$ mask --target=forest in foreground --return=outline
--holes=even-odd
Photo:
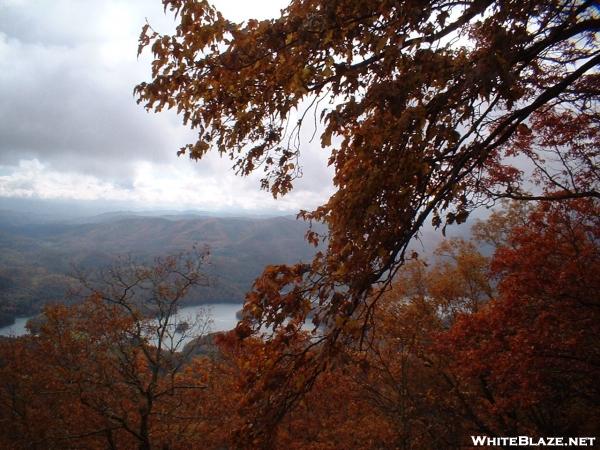
[[[416,258],[404,266],[382,298],[365,333],[355,324],[357,340],[330,355],[330,362],[317,377],[302,360],[322,351],[321,330],[287,336],[286,354],[270,349],[259,336],[240,340],[236,332],[206,335],[207,316],[181,327],[173,318],[174,309],[191,284],[204,282],[197,265],[203,255],[164,259],[152,268],[114,266],[113,276],[81,305],[46,307],[46,320],[38,335],[0,341],[0,447],[13,449],[120,448],[212,449],[246,447],[306,449],[369,448],[463,448],[472,444],[468,436],[593,436],[598,429],[599,371],[600,211],[591,200],[576,200],[528,208],[515,204],[473,227],[473,240],[453,239],[442,241],[431,261]],[[491,258],[479,253],[482,243],[495,249]],[[281,401],[293,406],[279,418]],[[128,294],[127,287],[139,284],[145,289]],[[299,401],[293,395],[299,390],[304,393]]]
[[[126,260],[105,269],[92,281],[83,280],[89,294],[83,304],[48,307],[38,334],[0,341],[0,443],[14,449],[104,448],[119,449],[239,448],[244,449],[457,449],[476,445],[470,437],[595,437],[600,429],[600,297],[600,149],[600,59],[598,2],[591,0],[335,0],[294,0],[274,19],[231,22],[206,0],[163,0],[165,12],[174,18],[174,30],[162,33],[147,22],[141,31],[138,53],[151,54],[151,79],[135,86],[134,97],[149,112],[172,110],[196,133],[177,153],[200,161],[209,151],[229,158],[238,176],[261,175],[260,186],[277,198],[289,193],[302,173],[302,151],[308,144],[306,129],[312,125],[333,173],[333,193],[320,207],[297,214],[311,226],[305,237],[317,250],[310,262],[267,265],[246,294],[241,319],[233,332],[207,336],[207,317],[173,324],[173,312],[193,287],[211,285],[205,271],[208,256],[201,248],[157,259],[152,266]],[[472,240],[448,239],[428,259],[413,247],[429,223],[443,235],[449,226],[471,223],[480,208],[492,209],[488,220],[473,224]]]

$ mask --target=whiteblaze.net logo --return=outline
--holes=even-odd
[[[570,446],[593,447],[596,439],[595,437],[537,437],[523,436],[501,437],[475,436],[470,436],[474,446],[493,446],[508,447],[512,446],[519,447],[557,447]]]

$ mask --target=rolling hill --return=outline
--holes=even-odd
[[[14,219],[14,215],[4,214],[0,217],[0,324],[11,323],[15,316],[35,314],[46,302],[63,300],[65,292],[75,281],[71,276],[75,267],[94,270],[111,263],[118,255],[130,255],[142,261],[191,249],[193,245],[208,245],[211,253],[210,262],[206,269],[214,281],[212,286],[196,292],[190,302],[240,302],[256,277],[267,264],[290,263],[310,260],[315,250],[304,241],[307,224],[288,217],[255,218],[239,217],[213,217],[203,214],[167,214],[159,216],[150,216],[123,212],[91,217],[74,221],[39,222]]]

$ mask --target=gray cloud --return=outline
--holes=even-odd
[[[100,50],[97,46],[83,45],[77,47],[45,46],[38,44],[26,44],[12,38],[0,35],[0,73],[0,118],[0,136],[0,164],[14,164],[22,158],[37,158],[61,169],[79,170],[87,173],[105,176],[116,174],[123,176],[131,169],[131,163],[137,160],[163,162],[172,152],[177,127],[169,123],[168,117],[150,117],[133,101],[132,90],[137,75],[130,64],[123,64],[117,74],[102,65]]]
[[[126,197],[134,200],[168,202],[172,191],[173,202],[185,194],[185,204],[194,203],[193,189],[206,189],[197,199],[219,203],[273,207],[270,195],[259,191],[258,175],[238,180],[231,176],[231,162],[212,154],[198,164],[174,155],[180,146],[193,140],[193,132],[182,127],[174,113],[148,114],[134,100],[132,93],[134,85],[149,77],[149,55],[136,59],[138,33],[146,18],[161,31],[172,29],[174,21],[164,15],[160,0],[136,0],[127,2],[112,0],[85,2],[74,0],[4,0],[0,5],[0,196],[57,197],[63,198]],[[331,172],[326,166],[327,154],[315,143],[303,146],[304,178],[296,182],[297,191],[279,205],[286,208],[313,207],[326,198],[331,189]],[[253,6],[250,2],[224,0],[217,3],[228,17],[239,20],[255,15],[263,18],[275,13],[286,4],[286,0],[269,0]],[[77,192],[83,182],[89,192]]]

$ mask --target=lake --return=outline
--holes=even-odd
[[[210,332],[226,331],[234,328],[237,323],[236,313],[242,308],[242,304],[232,303],[213,303],[211,304],[197,305],[181,308],[177,314],[177,318],[183,319],[195,316],[203,311],[207,312],[212,320],[210,328]],[[29,319],[34,316],[22,317],[16,319],[14,324],[0,328],[0,336],[19,336],[27,333],[26,324]]]

